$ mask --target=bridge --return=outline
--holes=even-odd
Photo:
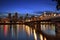
[[[58,16],[43,16],[35,17],[25,20],[25,22],[50,22],[48,21],[53,22],[60,22],[60,15],[56,15]]]
[[[35,17],[28,19],[24,22],[26,25],[32,26],[38,30],[41,30],[41,24],[55,24],[57,26],[55,28],[58,33],[60,33],[60,15],[55,15],[57,16],[53,15],[55,16],[43,16]],[[35,24],[37,27],[34,27]]]

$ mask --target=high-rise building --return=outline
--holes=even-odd
[[[8,18],[11,19],[11,13],[8,13]]]
[[[15,16],[17,19],[18,17],[18,13],[16,11]]]
[[[18,20],[18,13],[16,12],[14,16],[15,22],[19,21]]]
[[[11,13],[8,13],[8,17],[10,24],[12,22]]]

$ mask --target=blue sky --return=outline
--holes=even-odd
[[[56,11],[56,2],[55,2],[51,0],[0,0],[0,12],[13,12],[26,13],[31,13],[41,11]]]

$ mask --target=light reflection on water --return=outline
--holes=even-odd
[[[44,35],[40,34],[40,39],[43,40],[43,36]]]
[[[0,25],[0,39],[3,40],[44,40],[42,39],[47,40],[47,38],[46,37],[42,37],[44,36],[40,33],[37,33],[35,28],[34,30],[33,28],[26,25],[20,25],[16,24],[18,25]],[[43,27],[44,27],[44,30],[45,30],[47,26],[48,26],[50,25],[41,25],[42,26],[41,30],[43,30]],[[44,26],[46,26],[45,28]],[[55,30],[55,29],[54,28],[54,30]]]
[[[34,39],[37,40],[37,35],[35,29],[34,30]]]
[[[55,27],[57,27],[53,24],[48,24],[50,25],[46,24],[41,24],[41,30],[45,33],[49,34],[50,35],[54,35],[55,36],[56,35],[55,31]]]

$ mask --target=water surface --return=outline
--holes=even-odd
[[[29,26],[25,25],[21,25],[15,24],[17,25],[0,25],[0,40],[44,40],[42,39],[47,40],[47,39],[44,35],[44,38],[42,33],[41,35],[41,33],[36,31],[37,26],[35,25],[36,28],[33,28]],[[49,25],[47,24],[48,25],[42,24],[41,23],[41,27],[40,25],[42,32],[46,33],[50,35],[51,32],[51,35],[55,35],[55,27],[52,23],[52,25]],[[50,26],[50,29],[49,27]],[[50,32],[50,33],[49,34],[49,32]],[[53,33],[52,34],[52,32],[53,32]]]

